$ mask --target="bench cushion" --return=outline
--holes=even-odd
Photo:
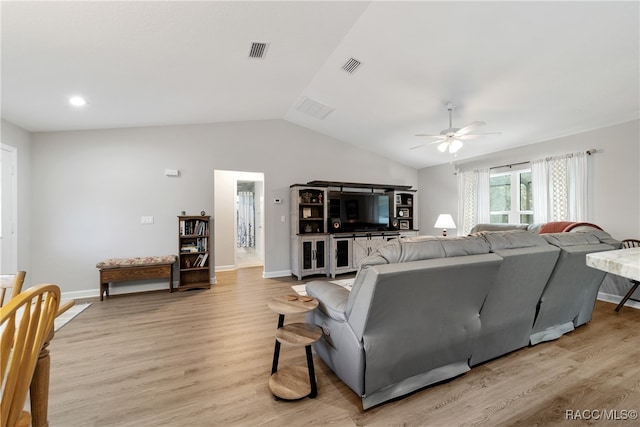
[[[135,267],[156,265],[173,264],[176,260],[176,255],[167,255],[165,256],[152,256],[146,257],[124,258],[113,258],[107,259],[96,264],[96,267],[100,269],[110,269],[128,267]]]

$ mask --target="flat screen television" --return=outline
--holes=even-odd
[[[339,208],[341,224],[341,230],[346,231],[368,231],[387,230],[389,226],[389,195],[362,193],[339,193],[332,197],[330,201],[330,209],[336,213],[339,204]]]

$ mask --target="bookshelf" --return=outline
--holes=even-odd
[[[179,236],[179,283],[178,290],[195,289],[193,288],[206,289],[210,289],[210,266],[212,261],[210,255],[210,216],[178,216]]]

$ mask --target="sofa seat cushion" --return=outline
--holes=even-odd
[[[136,267],[158,265],[173,264],[176,260],[176,255],[167,255],[165,256],[151,256],[145,257],[123,258],[112,258],[104,260],[96,264],[97,269],[110,269],[130,267]]]

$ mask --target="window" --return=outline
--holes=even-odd
[[[490,176],[490,223],[524,223],[529,224],[533,223],[533,201],[531,171],[530,169],[521,169],[523,170],[493,173]]]

